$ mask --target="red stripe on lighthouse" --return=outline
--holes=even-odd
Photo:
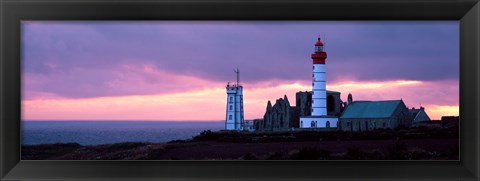
[[[313,59],[313,64],[325,64],[325,59]]]

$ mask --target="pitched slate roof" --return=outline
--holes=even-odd
[[[412,120],[415,119],[415,118],[417,115],[421,110],[422,109],[415,109],[411,108],[413,109],[409,109],[409,113],[410,112],[412,116],[411,115]]]
[[[346,109],[343,113],[340,118],[386,118],[391,117],[394,112],[398,106],[402,104],[403,100],[388,100],[384,101],[355,101],[346,107]]]

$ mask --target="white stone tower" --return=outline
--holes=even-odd
[[[244,119],[243,100],[243,88],[240,84],[239,79],[240,70],[236,68],[235,72],[237,75],[237,80],[236,84],[232,85],[231,86],[229,82],[226,87],[227,97],[226,119],[225,124],[225,129],[228,130],[243,130]]]
[[[327,116],[326,91],[326,68],[325,64],[326,62],[327,54],[324,49],[324,45],[319,37],[315,45],[315,52],[311,56],[313,61],[312,74],[312,109],[311,116],[301,117],[300,120],[300,128],[330,128],[337,127],[338,118],[334,116]]]

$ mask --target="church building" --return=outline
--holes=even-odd
[[[411,115],[408,109],[402,100],[395,100],[373,101],[353,101],[350,93],[348,103],[344,111],[340,117],[339,129],[343,131],[350,131],[354,132],[361,131],[370,131],[376,129],[394,129],[398,127],[410,127],[412,123],[411,120]]]

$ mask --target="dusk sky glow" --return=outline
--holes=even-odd
[[[313,21],[99,21],[22,21],[22,120],[190,120],[219,121],[225,119],[226,98],[225,85],[236,79],[233,69],[238,67],[241,72],[241,83],[244,87],[244,98],[245,120],[263,117],[268,99],[273,102],[287,94],[291,105],[295,106],[295,93],[299,91],[311,91],[311,56],[317,36],[327,36],[324,40],[327,53],[327,89],[341,92],[341,99],[345,101],[348,93],[352,93],[354,100],[395,100],[402,99],[409,108],[423,106],[431,119],[440,119],[441,115],[459,115],[459,23],[455,21],[357,21],[353,22]]]

